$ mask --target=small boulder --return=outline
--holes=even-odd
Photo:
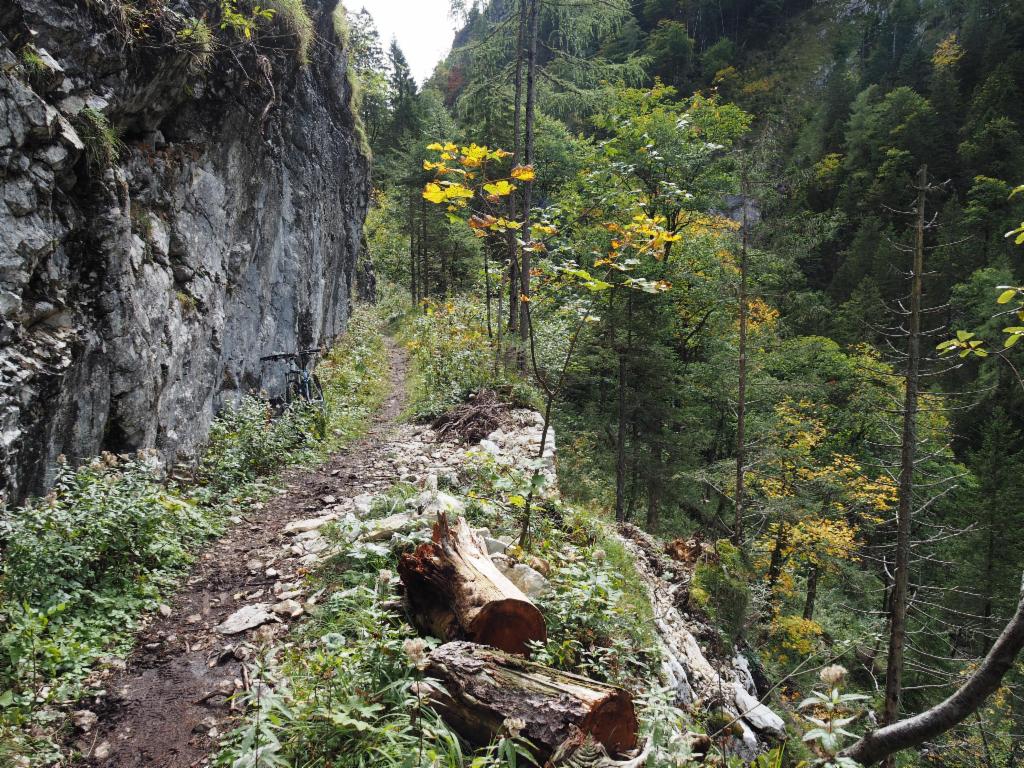
[[[223,622],[213,629],[217,632],[224,635],[233,635],[262,625],[268,622],[277,620],[273,613],[269,612],[270,605],[266,603],[256,603],[242,608],[236,611]]]

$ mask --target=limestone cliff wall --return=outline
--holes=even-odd
[[[59,453],[78,461],[100,452],[156,448],[169,462],[197,451],[217,410],[263,383],[260,355],[322,344],[345,329],[369,188],[368,159],[360,148],[344,54],[331,20],[335,0],[305,0],[315,31],[307,65],[300,63],[295,39],[281,18],[263,24],[251,41],[218,28],[219,3],[183,0],[159,5],[114,0],[7,0],[0,5],[0,493],[10,502],[44,489]],[[103,144],[90,137],[98,113],[107,119],[125,144],[116,163],[105,164],[94,156]],[[205,16],[214,37],[201,48],[183,31]]]

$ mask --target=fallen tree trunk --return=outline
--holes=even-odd
[[[915,747],[948,731],[979,709],[988,697],[999,688],[1005,675],[1013,666],[1018,655],[1024,646],[1024,581],[1022,581],[1020,601],[1014,616],[1005,628],[978,668],[957,691],[944,701],[917,715],[880,728],[867,734],[842,753],[864,766],[872,765],[899,751]]]
[[[406,593],[414,623],[422,631],[444,641],[464,639],[492,646],[511,653],[528,654],[530,641],[545,642],[546,628],[542,614],[524,593],[502,574],[492,562],[481,537],[470,529],[464,518],[460,517],[452,529],[445,514],[440,512],[433,533],[433,541],[421,545],[412,553],[401,556],[398,568]]]
[[[427,691],[433,705],[454,729],[474,745],[485,745],[511,723],[532,743],[539,758],[547,758],[575,734],[589,734],[612,755],[635,749],[637,740],[637,721],[631,696],[623,689],[543,666],[493,649],[467,642],[451,642],[437,648],[428,655],[427,675],[440,681],[443,688],[428,686]]]

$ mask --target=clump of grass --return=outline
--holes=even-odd
[[[101,172],[117,163],[124,149],[124,145],[117,132],[108,119],[101,111],[91,107],[85,107],[79,113],[76,120],[78,132],[85,146],[86,158],[91,169],[96,172]]]
[[[301,0],[270,0],[269,6],[275,10],[275,18],[280,19],[284,26],[295,38],[297,46],[296,55],[299,62],[302,66],[307,66],[310,60],[310,52],[315,36],[315,30],[313,22]]]
[[[20,52],[20,58],[30,77],[44,74],[48,71],[48,67],[33,45],[29,44],[23,46]]]
[[[189,70],[194,73],[207,70],[213,59],[214,47],[214,37],[211,29],[204,19],[193,18],[187,20],[185,26],[176,33],[177,40],[190,55]]]
[[[178,291],[176,294],[176,298],[179,304],[186,313],[194,313],[197,307],[197,303],[195,297],[183,291]]]

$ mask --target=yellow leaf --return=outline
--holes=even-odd
[[[500,180],[489,184],[485,184],[483,188],[488,194],[500,197],[508,195],[517,188],[505,180]]]
[[[522,166],[517,166],[511,170],[511,177],[523,182],[533,181],[535,177],[534,167],[531,165],[520,165]]]
[[[435,204],[443,203],[447,198],[445,191],[437,183],[428,183],[425,187],[422,195],[424,199]]]
[[[426,150],[437,151],[443,151],[444,147],[439,142],[435,142],[426,146]]]

